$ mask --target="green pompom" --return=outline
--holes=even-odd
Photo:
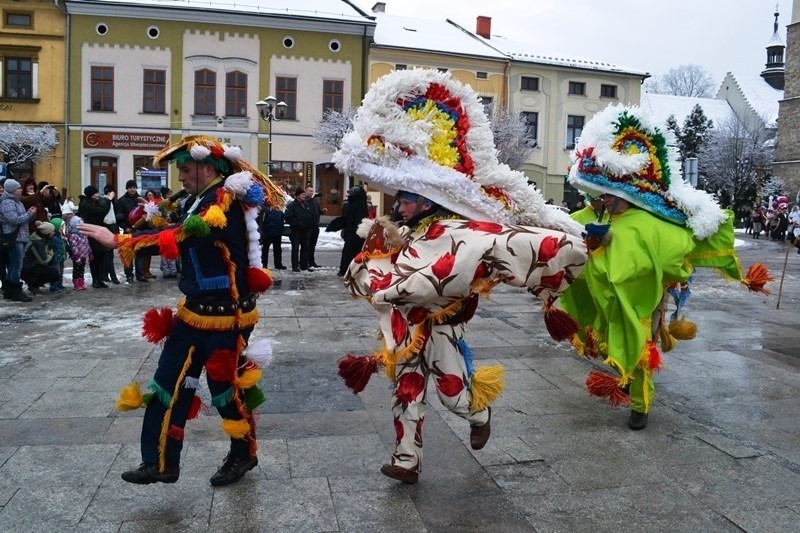
[[[211,231],[209,225],[198,215],[192,214],[183,222],[183,230],[188,236],[204,237],[209,235]]]
[[[252,411],[265,402],[266,398],[263,392],[256,386],[244,390],[243,397],[244,403],[248,410]]]

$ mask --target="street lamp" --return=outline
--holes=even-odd
[[[256,103],[256,106],[261,119],[267,121],[268,127],[268,149],[267,176],[271,179],[272,157],[272,122],[281,120],[285,115],[288,106],[284,101],[278,102],[276,97],[270,95]]]

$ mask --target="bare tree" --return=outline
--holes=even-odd
[[[717,124],[699,157],[701,178],[703,187],[710,192],[720,193],[724,204],[732,204],[737,207],[755,200],[757,169],[767,170],[775,158],[773,133],[757,125],[748,125],[733,115]]]
[[[650,78],[645,81],[644,87],[646,91],[651,93],[695,97],[712,97],[716,85],[710,73],[698,65],[683,65],[670,69],[664,76]]]
[[[497,152],[498,162],[507,164],[512,169],[517,169],[527,161],[535,146],[528,131],[528,124],[520,114],[511,112],[503,108],[497,108],[491,118],[491,127]]]
[[[13,123],[0,124],[0,151],[4,156],[5,162],[11,165],[28,161],[38,161],[47,153],[54,149],[58,143],[55,129],[50,126],[31,127]]]
[[[353,128],[352,120],[356,112],[356,108],[346,108],[342,111],[326,110],[312,137],[314,146],[324,151],[332,153],[339,149],[344,135]]]

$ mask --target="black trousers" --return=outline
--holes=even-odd
[[[291,245],[291,261],[293,270],[299,269],[306,270],[309,266],[309,230],[305,230],[292,228],[290,237]]]
[[[283,266],[282,259],[282,248],[281,250],[282,235],[278,235],[274,236],[262,236],[262,265],[267,268],[268,262],[269,250],[272,246],[274,259],[273,266],[276,268]]]
[[[315,256],[315,250],[320,232],[319,224],[313,226],[309,232],[309,266],[316,265]]]

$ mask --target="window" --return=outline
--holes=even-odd
[[[6,57],[4,63],[4,79],[6,80],[3,94],[6,98],[21,99],[32,99],[33,95],[32,88],[33,88],[32,67],[33,61],[29,58]]]
[[[165,70],[144,69],[143,74],[143,113],[150,113],[165,114],[166,74]]]
[[[226,108],[225,115],[231,117],[243,117],[247,116],[247,74],[239,71],[234,71],[226,74]]]
[[[476,78],[479,79],[485,80],[488,79],[488,72],[478,71],[476,73]]]
[[[10,12],[7,11],[5,14],[5,27],[32,28],[32,14],[28,13]]]
[[[91,69],[91,111],[114,111],[114,67],[97,67],[93,66]]]
[[[407,65],[405,64],[396,64],[395,66],[395,70],[405,70],[407,69]]]
[[[491,117],[493,113],[493,97],[488,97],[483,96],[479,98],[484,109],[484,112],[486,115]]]
[[[297,78],[280,77],[276,77],[276,97],[279,102],[284,101],[287,105],[284,119],[296,120],[297,116]]]
[[[600,96],[603,98],[617,98],[617,86],[611,85],[602,84],[601,87]]]
[[[525,91],[539,91],[539,77],[531,77],[521,76],[521,83],[520,90]]]
[[[207,69],[202,69],[195,72],[195,85],[194,89],[195,93],[194,115],[216,115],[216,73]]]
[[[566,148],[569,149],[573,149],[578,139],[582,133],[585,121],[585,117],[583,116],[567,115],[567,125]]]
[[[343,85],[344,85],[343,81],[323,80],[323,113],[328,110],[331,110],[341,112],[343,108]]]
[[[538,146],[538,112],[521,112],[521,118],[525,126],[525,134],[526,144],[533,147]]]
[[[440,67],[436,69],[438,70],[437,71],[441,73],[445,73],[449,71],[447,70],[449,69]]]
[[[576,82],[570,81],[568,88],[568,95],[586,95],[585,88],[585,82]]]

